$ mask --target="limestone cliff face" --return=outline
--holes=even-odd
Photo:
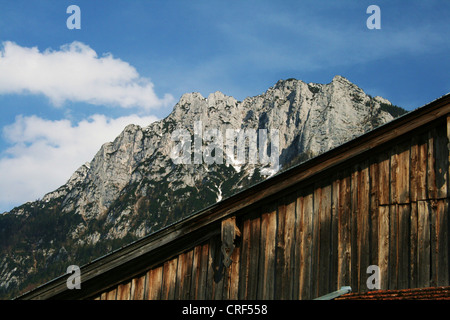
[[[115,140],[104,144],[90,163],[83,164],[62,187],[49,193],[41,200],[23,205],[0,217],[0,231],[5,242],[0,263],[0,288],[6,294],[38,283],[39,274],[45,275],[41,279],[54,277],[65,272],[64,266],[75,264],[81,265],[120,246],[149,234],[167,225],[185,217],[268,177],[277,171],[265,164],[244,163],[239,165],[226,161],[222,164],[175,164],[170,154],[175,145],[171,134],[177,129],[187,129],[193,136],[195,123],[201,121],[203,133],[210,129],[217,129],[223,133],[228,129],[259,129],[278,130],[279,142],[279,170],[322,153],[393,119],[389,110],[390,102],[380,97],[371,98],[359,87],[340,76],[335,76],[329,84],[306,83],[295,79],[281,80],[262,94],[239,101],[220,92],[211,93],[207,98],[196,92],[183,95],[169,116],[144,128],[133,124],[128,125]],[[50,233],[37,227],[24,231],[19,226],[23,224],[39,225],[45,215],[48,227],[53,229]],[[14,239],[13,232],[21,232],[26,239]],[[31,282],[30,275],[36,278]]]

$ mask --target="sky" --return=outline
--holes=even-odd
[[[144,0],[39,0],[0,0],[0,212],[8,211],[18,205],[41,198],[65,183],[76,169],[93,158],[103,143],[111,141],[130,123],[146,126],[167,116],[184,93],[198,92],[206,97],[217,90],[240,100],[263,93],[281,79],[295,78],[306,82],[329,83],[335,75],[342,75],[372,96],[381,96],[408,110],[413,110],[450,92],[450,48],[450,2],[446,0],[403,0],[389,1],[342,0],[338,1],[274,0]],[[378,6],[379,12],[367,10],[370,5]],[[381,28],[368,28],[377,21]],[[76,5],[80,11],[67,10]]]

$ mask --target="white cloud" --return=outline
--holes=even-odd
[[[67,101],[84,102],[96,105],[106,105],[117,106],[125,108],[136,107],[148,110],[148,109],[171,104],[174,100],[172,96],[167,93],[162,99],[156,95],[149,79],[140,76],[134,67],[128,63],[116,58],[109,54],[99,57],[96,52],[87,45],[77,42],[62,46],[56,51],[48,49],[41,53],[37,47],[29,48],[20,46],[12,42],[3,42],[3,47],[0,53],[0,94],[22,93],[41,94],[46,95],[55,106],[60,106]]]
[[[74,125],[68,120],[59,120],[53,121],[34,116],[18,116],[15,122],[3,129],[3,136],[12,146],[4,152],[4,156],[0,160],[0,211],[11,209],[11,205],[17,205],[40,198],[45,194],[54,190],[65,183],[79,166],[86,162],[91,161],[95,154],[105,142],[112,141],[129,123],[146,126],[158,119],[153,116],[142,117],[135,115],[126,116],[114,119],[109,118],[103,115],[93,115],[88,119],[79,122]]]

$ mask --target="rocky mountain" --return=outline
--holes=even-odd
[[[129,124],[114,141],[105,143],[91,161],[81,166],[64,185],[37,201],[24,204],[0,216],[0,298],[10,298],[65,273],[70,264],[83,265],[118,248],[188,216],[261,180],[277,172],[322,153],[391,120],[405,111],[380,97],[372,97],[343,77],[335,76],[329,84],[306,83],[295,79],[281,80],[262,94],[239,101],[220,92],[211,93],[207,98],[198,93],[184,94],[168,117],[144,127]],[[223,161],[209,161],[226,151],[227,128],[233,132],[253,132],[263,135],[262,128],[268,138],[266,151],[260,155],[259,161],[240,161],[225,157]],[[244,144],[236,142],[234,150],[243,145],[248,153],[253,151],[251,142],[243,140]],[[176,164],[182,150],[194,152],[184,156],[187,161]],[[276,161],[262,161],[263,154],[272,160],[276,149]],[[184,132],[184,140],[177,139],[174,132]],[[263,140],[258,140],[260,150]],[[200,153],[194,151],[200,145]]]

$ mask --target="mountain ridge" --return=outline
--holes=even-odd
[[[170,155],[173,148],[172,133],[177,129],[187,129],[193,136],[194,122],[201,122],[203,132],[209,129],[257,130],[262,129],[279,131],[279,162],[281,170],[320,154],[394,119],[389,109],[399,111],[385,98],[368,96],[363,90],[342,76],[335,76],[329,84],[308,83],[295,79],[279,80],[262,94],[239,101],[218,91],[209,94],[206,98],[196,92],[183,94],[169,115],[144,127],[130,124],[112,141],[103,144],[92,160],[80,166],[62,186],[46,194],[41,200],[27,203],[14,209],[0,217],[1,252],[3,257],[0,261],[0,296],[10,297],[63,273],[69,264],[82,265],[119,247],[152,233],[169,224],[180,220],[216,202],[265,179],[276,172],[261,164],[207,163],[176,165]]]

